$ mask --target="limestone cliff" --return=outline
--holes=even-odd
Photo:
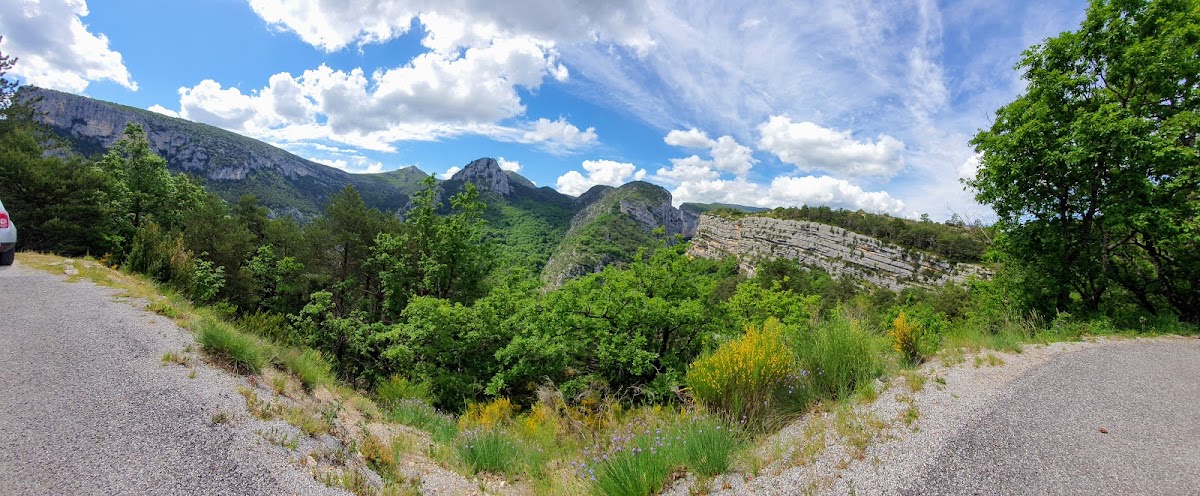
[[[211,126],[123,105],[47,89],[27,87],[20,90],[39,99],[36,104],[40,120],[56,133],[69,139],[76,151],[88,156],[102,153],[120,137],[126,123],[133,122],[142,126],[154,151],[168,161],[168,167],[175,172],[184,172],[204,179],[207,187],[228,200],[235,200],[243,194],[254,194],[275,213],[308,217],[319,213],[330,196],[348,185],[354,185],[368,204],[384,210],[394,210],[406,204],[410,193],[417,188],[425,174],[412,167],[379,174],[353,174],[305,159],[266,143]]]
[[[916,286],[936,286],[948,281],[962,281],[970,275],[987,276],[986,271],[980,266],[968,264],[951,264],[931,254],[907,249],[839,228],[814,222],[782,220],[766,217],[749,216],[736,219],[707,214],[702,215],[688,252],[696,256],[714,258],[736,256],[750,273],[758,261],[766,259],[786,258],[798,261],[802,264],[821,268],[835,276],[855,278],[871,284],[895,290]]]
[[[600,271],[604,266],[628,261],[643,247],[650,248],[660,239],[682,234],[684,225],[681,212],[672,206],[671,194],[660,186],[636,180],[617,188],[606,186],[596,186],[578,197],[574,205],[577,211],[563,240],[543,270],[543,278],[549,287],[555,287],[570,278]],[[663,235],[653,234],[657,228],[663,228]]]

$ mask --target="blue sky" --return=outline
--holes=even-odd
[[[442,175],[480,156],[503,157],[502,165],[573,196],[596,184],[616,185],[639,178],[671,189],[676,201],[725,202],[765,206],[826,205],[913,217],[926,212],[939,221],[953,214],[988,219],[989,209],[975,204],[959,180],[972,175],[978,163],[968,142],[978,128],[989,126],[994,110],[1022,92],[1023,83],[1013,68],[1021,51],[1049,36],[1078,27],[1087,5],[1083,0],[1014,1],[816,0],[791,2],[519,0],[376,0],[369,2],[326,0],[0,0],[0,51],[21,58],[11,74],[23,82],[69,91],[212,124],[275,144],[305,157],[353,172],[386,171],[411,165]]]

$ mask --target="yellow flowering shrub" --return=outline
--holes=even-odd
[[[888,331],[893,341],[892,347],[895,351],[903,355],[905,359],[914,364],[922,363],[924,355],[921,349],[921,336],[919,326],[909,320],[905,312],[901,311],[893,322],[892,329]]]
[[[687,384],[693,396],[698,402],[732,423],[755,427],[762,425],[770,411],[776,391],[792,376],[794,367],[793,357],[784,340],[782,323],[772,318],[761,327],[749,326],[743,336],[723,344],[711,354],[698,359],[690,365],[686,377]]]
[[[499,398],[487,403],[473,403],[468,406],[468,410],[459,419],[459,430],[469,430],[473,428],[483,428],[488,429],[507,424],[512,420],[515,409],[511,402],[508,398]]]

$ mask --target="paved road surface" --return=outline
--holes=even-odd
[[[200,367],[196,379],[188,378],[186,367],[161,365],[162,353],[182,350],[192,338],[162,318],[112,300],[112,291],[86,283],[64,283],[63,278],[20,266],[20,254],[16,266],[0,268],[0,494],[319,494],[331,491],[288,462],[285,450],[268,444],[247,427],[253,422],[241,419],[212,426],[213,415],[219,411],[244,412],[244,401],[236,394],[234,380],[216,369]]]
[[[934,455],[936,459],[903,494],[1070,494],[1089,495],[1200,494],[1200,339],[1121,341],[1059,355],[1012,382],[980,419],[966,426]]]

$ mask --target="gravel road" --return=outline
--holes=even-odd
[[[1200,340],[1192,339],[1121,341],[1063,354],[1015,380],[989,407],[986,414],[967,425],[940,449],[921,475],[902,494],[1196,494],[1200,485]]]
[[[920,369],[926,383],[916,393],[899,378],[872,403],[855,406],[856,417],[864,422],[859,428],[874,438],[861,453],[849,448],[847,439],[838,434],[833,413],[815,413],[775,434],[759,455],[770,462],[756,475],[730,473],[706,484],[712,494],[729,495],[855,494],[862,495],[1092,495],[1096,494],[1195,495],[1200,487],[1200,339],[1172,336],[1131,340],[1103,339],[1092,342],[1061,342],[1043,346],[1026,346],[1020,354],[988,353],[951,367],[931,362]],[[794,455],[815,439],[823,447],[811,457]],[[671,496],[690,494],[686,482],[667,491]],[[812,424],[827,426],[814,438],[810,430]],[[909,410],[920,412],[916,422],[905,421]]]
[[[195,371],[179,365],[163,365],[160,358],[168,351],[179,353],[195,340],[168,320],[113,299],[115,292],[88,282],[66,283],[64,278],[21,266],[19,255],[17,265],[0,268],[0,494],[335,494],[291,461],[295,454],[265,441],[258,433],[263,424],[249,416],[236,389],[241,379],[193,360]],[[230,420],[213,424],[217,413],[227,414]]]

